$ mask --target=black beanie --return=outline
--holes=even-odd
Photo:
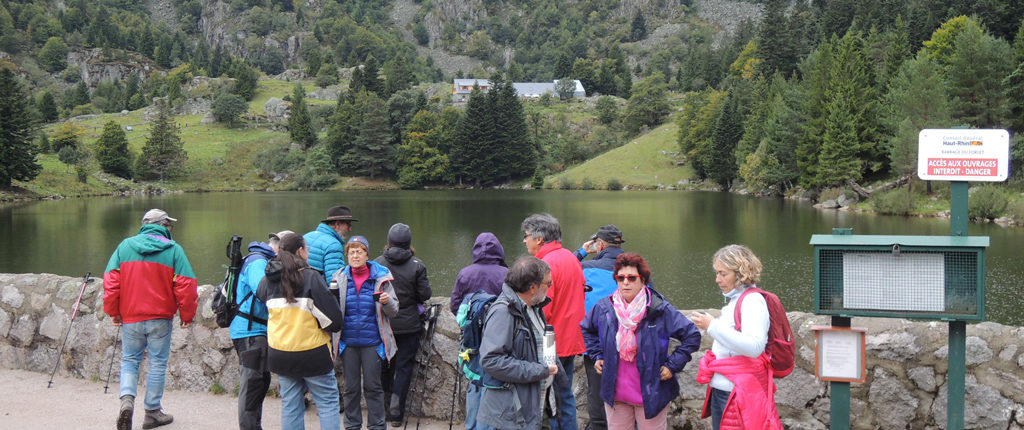
[[[408,225],[401,223],[396,223],[389,229],[387,237],[388,243],[391,247],[410,248],[412,237],[410,228]]]

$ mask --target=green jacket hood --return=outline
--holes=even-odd
[[[141,255],[148,255],[158,253],[174,246],[175,242],[171,238],[170,231],[165,227],[155,224],[146,224],[140,228],[138,234],[128,240],[128,244],[133,251]]]

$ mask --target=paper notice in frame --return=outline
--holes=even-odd
[[[814,326],[816,341],[816,358],[815,373],[817,378],[824,381],[855,382],[866,382],[866,328],[837,327],[831,326]]]

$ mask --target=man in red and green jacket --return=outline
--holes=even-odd
[[[176,221],[160,209],[152,209],[144,215],[139,233],[122,241],[109,260],[104,276],[104,309],[115,326],[122,326],[122,354],[120,380],[120,394],[121,404],[117,421],[117,429],[131,429],[137,387],[139,366],[145,351],[149,351],[149,368],[144,405],[146,410],[143,428],[149,429],[171,423],[174,418],[160,410],[170,346],[172,320],[176,312],[180,312],[181,327],[188,327],[195,316],[197,307],[197,280],[182,247],[171,239],[172,223]]]

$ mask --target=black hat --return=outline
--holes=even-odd
[[[396,223],[389,229],[387,237],[388,244],[395,247],[404,248],[409,248],[412,239],[411,230],[409,226],[403,223]]]
[[[336,206],[329,209],[327,218],[324,219],[320,222],[325,223],[329,223],[335,221],[359,221],[352,216],[349,207],[345,206]]]
[[[591,240],[597,239],[601,239],[611,244],[621,244],[625,242],[622,238],[622,232],[614,225],[606,225],[599,228],[599,229],[595,234],[591,236]]]

